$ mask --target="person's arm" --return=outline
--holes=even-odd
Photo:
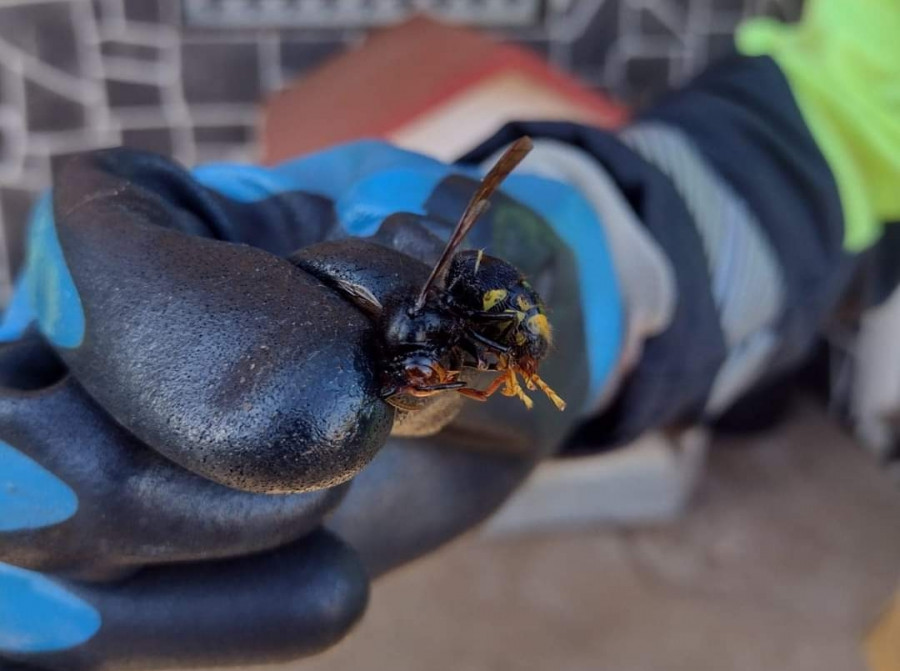
[[[744,54],[724,60],[638,115],[625,129],[615,133],[563,123],[513,123],[465,159],[478,162],[524,132],[537,138],[531,169],[576,184],[592,200],[607,230],[636,229],[654,239],[656,259],[613,248],[613,260],[625,293],[628,331],[621,375],[611,403],[576,435],[573,447],[623,443],[651,427],[716,416],[750,388],[783,372],[802,360],[848,284],[860,254],[878,239],[883,223],[900,219],[900,53],[896,36],[900,30],[900,10],[891,2],[866,3],[812,2],[802,23],[791,27],[753,20],[739,33],[738,44]],[[651,292],[627,291],[636,265],[655,269],[656,289]],[[634,315],[658,315],[652,331],[635,323]]]

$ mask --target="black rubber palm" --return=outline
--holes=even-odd
[[[85,316],[84,336],[77,346],[51,346],[34,334],[0,351],[0,438],[67,484],[78,497],[78,511],[54,525],[0,532],[0,561],[38,572],[97,611],[102,625],[85,643],[57,651],[5,652],[8,659],[60,670],[207,666],[292,659],[327,647],[346,633],[365,607],[368,579],[432,549],[487,517],[530,471],[536,461],[556,449],[577,415],[560,413],[544,398],[529,413],[517,400],[499,397],[486,404],[468,402],[452,423],[432,438],[388,439],[394,410],[379,398],[372,322],[341,296],[285,259],[296,249],[343,237],[329,202],[299,191],[252,204],[231,200],[200,185],[190,175],[160,157],[120,150],[75,159],[60,176],[54,194],[55,230]],[[528,273],[551,307],[558,347],[542,372],[575,409],[587,393],[579,293],[571,254],[543,221],[514,201],[501,197],[469,240],[472,246],[487,246]],[[385,222],[374,240],[422,261],[432,261],[477,181],[450,177],[432,194],[428,217],[398,215]]]

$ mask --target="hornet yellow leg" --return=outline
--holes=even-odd
[[[515,368],[509,367],[506,371],[506,387],[502,393],[507,396],[519,398],[528,409],[532,409],[533,405],[532,399],[525,394],[518,381]]]
[[[545,393],[548,398],[552,401],[557,408],[561,411],[565,410],[566,404],[564,400],[556,394],[556,392],[551,388],[535,373],[530,376],[522,376],[526,378],[526,382],[532,383]],[[529,388],[534,388],[530,384]]]

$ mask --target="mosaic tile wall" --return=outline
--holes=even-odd
[[[476,19],[503,38],[528,46],[587,81],[635,105],[681,80],[730,47],[733,28],[745,16],[764,14],[796,18],[800,0],[382,0],[0,0],[0,302],[8,296],[12,276],[20,263],[23,226],[35,194],[49,183],[52,163],[61,157],[88,149],[124,144],[169,154],[188,164],[211,160],[253,160],[256,111],[262,97],[334,53],[363,39],[367,26],[380,25],[422,8],[451,14],[455,19]]]

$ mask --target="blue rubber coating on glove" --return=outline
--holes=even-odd
[[[259,201],[280,193],[299,191],[323,196],[337,203],[346,192],[360,180],[383,171],[399,168],[425,174],[432,172],[446,175],[449,169],[447,165],[429,157],[399,149],[380,141],[366,140],[337,146],[268,168],[264,167],[230,164],[210,164],[198,167],[192,172],[198,181],[230,198],[243,202]]]
[[[432,168],[425,171],[411,168],[392,168],[364,178],[350,186],[336,202],[337,216],[343,228],[351,235],[367,237],[375,234],[385,219],[392,214],[402,212],[425,215],[423,207],[436,187],[450,172],[447,166],[440,166],[440,170]]]
[[[197,167],[192,174],[204,185],[232,199],[242,202],[257,202],[281,193],[302,192],[322,196],[333,201],[338,219],[345,231],[352,235],[367,236],[375,234],[385,218],[391,214],[401,212],[424,215],[423,206],[436,186],[450,173],[478,175],[475,171],[453,167],[429,157],[399,149],[379,141],[360,141],[319,152],[269,168],[228,164],[213,164]]]
[[[49,526],[62,522],[74,515],[78,508],[78,498],[70,487],[37,463],[7,443],[0,441],[0,532],[6,532],[33,529]]]
[[[29,289],[22,274],[16,282],[13,294],[0,320],[0,342],[11,342],[21,338],[30,324],[34,322],[35,316],[29,296]]]
[[[55,652],[70,649],[89,640],[100,628],[101,618],[94,608],[55,582],[41,574],[0,563],[0,652],[19,654]]]
[[[364,141],[336,147],[270,168],[230,165],[201,166],[194,173],[200,182],[230,198],[245,202],[253,202],[291,191],[310,192],[332,199],[341,225],[351,235],[372,236],[386,217],[397,212],[424,214],[423,206],[439,183],[452,173],[478,177],[478,172],[470,167],[453,166],[376,141]],[[616,360],[622,343],[622,304],[603,230],[594,210],[578,191],[566,184],[535,176],[513,174],[504,182],[503,191],[543,216],[575,254],[579,270],[590,375],[590,397],[599,396]]]
[[[42,333],[56,346],[68,348],[78,347],[84,339],[85,321],[81,300],[63,255],[57,234],[52,207],[52,199],[48,190],[37,202],[32,212],[26,239],[27,246],[25,268],[11,302],[5,311],[0,330],[0,341],[14,340],[21,336],[29,324],[36,321]]]
[[[81,300],[64,258],[57,234],[49,191],[39,201],[32,216],[28,236],[28,246],[26,266],[26,279],[29,289],[29,296],[36,315],[39,327],[50,342],[60,347],[75,348],[84,340],[85,320]]]

